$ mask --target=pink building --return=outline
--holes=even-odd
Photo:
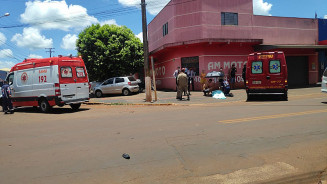
[[[253,52],[281,50],[285,52],[286,56],[289,73],[289,86],[296,86],[314,84],[318,82],[318,54],[315,49],[322,47],[318,45],[318,21],[314,19],[261,16],[253,15],[253,9],[252,0],[171,0],[166,6],[153,20],[148,26],[148,31],[149,51],[155,62],[156,81],[159,89],[175,89],[175,80],[173,74],[177,67],[188,68],[194,68],[196,72],[195,83],[196,90],[200,90],[200,79],[199,74],[203,70],[206,72],[217,71],[222,67],[226,75],[233,63],[237,68],[237,75],[236,79],[238,87],[243,87],[242,70],[243,66],[246,62],[248,54]]]

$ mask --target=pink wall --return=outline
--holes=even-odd
[[[170,43],[180,43],[191,40],[214,39],[263,39],[263,44],[284,44],[293,45],[291,44],[312,45],[317,44],[318,34],[318,23],[315,19],[293,18],[262,16],[254,16],[252,8],[252,0],[198,0],[194,1],[178,0],[172,0],[155,18],[148,26],[149,34],[149,46],[150,52]],[[231,12],[238,13],[238,17],[239,25],[235,26],[221,26],[221,12]],[[168,35],[163,37],[162,27],[167,21],[169,29]]]
[[[315,84],[319,81],[318,77],[319,79],[319,70],[318,72],[319,68],[318,59],[318,54],[314,55],[310,55],[308,61],[309,59],[308,65],[309,63],[309,84]]]
[[[251,46],[238,43],[226,44],[225,45],[204,43],[205,44],[198,44],[183,46],[175,47],[166,52],[165,51],[153,56],[156,60],[155,64],[156,78],[158,89],[175,89],[175,78],[173,77],[173,73],[179,65],[181,68],[181,58],[186,57],[199,56],[199,71],[196,75],[195,82],[195,89],[200,91],[201,87],[199,74],[203,70],[207,73],[213,71],[219,71],[221,66],[226,75],[227,75],[232,64],[235,64],[237,68],[237,76],[236,78],[238,87],[243,87],[242,70],[243,66],[247,59],[248,53],[254,52],[253,51]]]
[[[315,19],[295,18],[278,17],[260,16],[253,16],[253,33],[256,37],[263,38],[263,44],[270,45],[276,44],[279,45],[287,44],[288,45],[313,45],[317,44],[318,34],[318,23]]]
[[[148,26],[149,46],[149,50],[156,60],[155,65],[157,85],[159,89],[175,89],[175,81],[173,74],[177,66],[181,66],[181,57],[188,57],[199,56],[199,72],[203,69],[207,72],[214,71],[218,71],[221,65],[227,74],[231,63],[235,63],[238,68],[237,77],[237,87],[243,87],[243,82],[241,78],[242,66],[247,59],[248,54],[254,52],[252,45],[260,44],[258,40],[262,40],[262,44],[267,45],[316,45],[318,38],[318,22],[314,19],[261,16],[253,15],[252,0],[197,0],[193,1],[183,0],[172,0],[155,18]],[[314,50],[288,49],[278,49],[286,51],[285,54],[300,55],[305,55],[309,56],[309,83],[312,84],[318,81],[318,59]],[[221,12],[229,12],[238,13],[238,26],[221,26]],[[162,26],[168,22],[168,35],[163,36]],[[197,90],[200,90],[199,77],[196,77],[195,84]],[[313,64],[316,65],[316,69],[312,68]]]

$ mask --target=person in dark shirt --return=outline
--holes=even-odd
[[[4,85],[1,87],[2,99],[2,105],[4,113],[7,114],[9,109],[9,111],[12,115],[14,112],[12,103],[11,99],[11,95],[10,86],[9,86],[7,81],[4,81]]]
[[[221,79],[219,81],[221,85],[221,90],[226,96],[230,96],[230,86],[227,80]]]
[[[230,74],[229,72],[230,76],[231,89],[235,89],[236,75],[237,70],[234,63],[233,65],[232,63],[232,68],[230,70]]]
[[[244,86],[246,86],[246,65],[245,63],[242,71],[242,77],[244,81]]]

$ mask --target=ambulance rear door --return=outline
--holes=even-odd
[[[66,60],[64,59],[60,62],[60,66],[61,65],[59,70],[60,74],[60,82],[61,98],[66,104],[79,103],[85,101],[89,99],[89,88],[87,75],[84,64],[82,61],[76,58]]]
[[[88,99],[89,97],[89,85],[88,81],[87,74],[85,67],[85,66],[80,65],[82,66],[77,66],[75,67],[76,77],[76,98],[79,99]]]
[[[61,98],[64,102],[75,101],[76,99],[76,87],[73,73],[74,67],[68,65],[66,66],[60,66],[59,71],[60,72],[59,75],[60,80],[59,81],[59,85],[61,94]]]
[[[249,61],[250,69],[247,79],[248,81],[248,85],[249,89],[266,89],[267,84],[266,73],[267,71],[266,62],[263,61],[265,60],[259,59],[255,59],[257,60],[253,60]]]

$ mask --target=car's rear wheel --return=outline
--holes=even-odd
[[[123,89],[122,93],[125,97],[126,96],[130,95],[130,91],[127,89]]]
[[[102,93],[100,90],[98,90],[95,92],[95,96],[98,98],[102,97],[103,94]]]
[[[76,111],[80,108],[81,104],[81,103],[77,104],[72,104],[70,105],[73,111]]]
[[[44,99],[44,98],[40,100],[39,105],[41,112],[46,113],[50,111],[51,107],[46,99]]]

